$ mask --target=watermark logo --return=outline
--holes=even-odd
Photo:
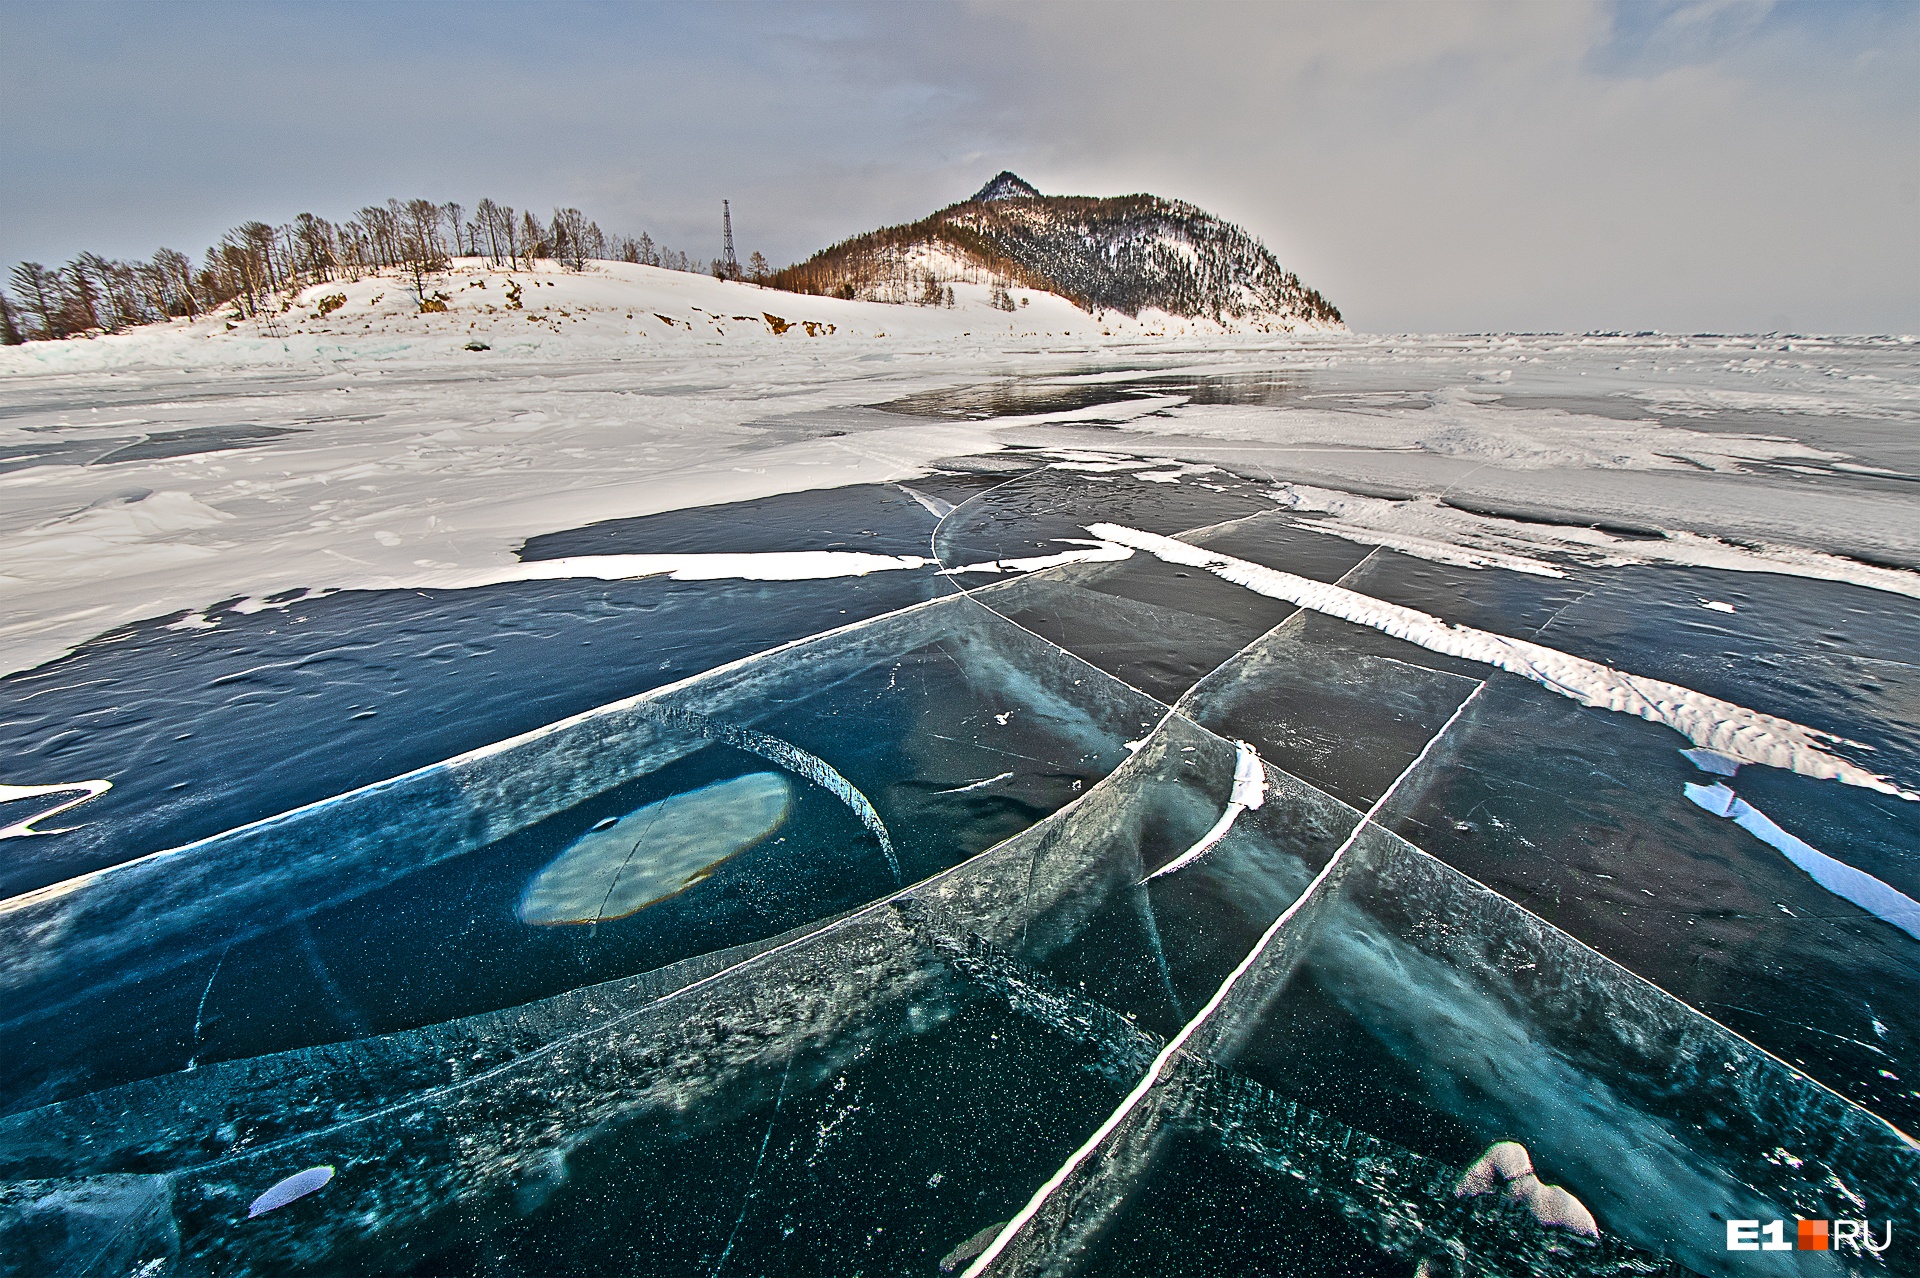
[[[1726,1246],[1729,1251],[1841,1250],[1883,1252],[1891,1245],[1893,1221],[1874,1222],[1862,1219],[1819,1220],[1799,1219],[1794,1222],[1779,1220],[1764,1222],[1756,1220],[1728,1220]]]

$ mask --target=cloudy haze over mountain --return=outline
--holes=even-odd
[[[1919,331],[1920,10],[1907,3],[1707,3],[1066,6],[168,5],[0,5],[11,126],[0,141],[0,259],[62,261],[83,250],[142,257],[164,243],[197,254],[237,219],[343,214],[393,193],[591,209],[606,227],[717,251],[719,200],[731,198],[739,243],[784,264],[853,233],[922,216],[1010,168],[1049,193],[1109,195],[1146,191],[1191,201],[1253,232],[1365,330],[1589,329]]]

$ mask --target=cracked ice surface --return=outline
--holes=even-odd
[[[1248,337],[1115,325],[1110,343],[1050,310],[970,331],[983,316],[795,298],[832,336],[776,335],[744,301],[761,290],[638,273],[543,281],[541,323],[476,307],[440,333],[356,295],[366,334],[166,332],[6,352],[0,526],[11,642],[6,892],[0,916],[0,1259],[32,1273],[1446,1273],[1898,1272],[1868,1256],[1727,1257],[1725,1218],[1912,1218],[1920,1175],[1920,950],[1886,908],[1917,895],[1914,732],[1920,624],[1912,599],[1915,356],[1897,340]],[[1459,1192],[1509,1142],[1528,1151],[1534,1194]],[[1695,712],[1741,724],[1682,757],[1667,726]],[[1731,778],[1750,821],[1698,805],[1700,769]],[[467,323],[489,324],[490,364],[463,350]]]

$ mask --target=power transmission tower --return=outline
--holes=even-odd
[[[740,279],[740,270],[736,255],[730,215],[730,202],[723,198],[724,269],[726,279]]]

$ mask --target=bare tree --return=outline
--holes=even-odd
[[[551,253],[551,245],[547,232],[535,215],[530,210],[523,213],[520,225],[521,255],[529,267],[534,259],[548,257]]]
[[[502,240],[496,220],[500,208],[489,198],[482,198],[475,207],[474,223],[477,234],[474,243],[475,252],[479,251],[481,236],[485,239],[487,256],[492,264],[499,265],[501,261]]]
[[[553,254],[566,269],[577,271],[584,269],[587,253],[587,224],[584,215],[577,209],[569,207],[555,210],[549,231]]]
[[[769,262],[757,249],[750,256],[748,266],[749,278],[756,283],[764,283],[771,272]]]
[[[456,202],[448,202],[442,208],[447,221],[452,241],[452,257],[464,256],[466,251],[461,238],[463,208]]]
[[[198,309],[194,293],[193,264],[184,254],[172,249],[163,248],[155,252],[152,262],[153,270],[163,278],[164,313],[168,315],[195,315]]]
[[[139,324],[145,319],[133,270],[127,263],[108,260],[95,253],[83,253],[76,261],[85,271],[95,290],[96,318],[100,326],[112,333]]]
[[[501,206],[501,222],[504,240],[508,250],[509,264],[516,266],[521,264],[522,249],[519,223],[515,218],[513,209],[509,206]]]
[[[11,276],[24,308],[37,322],[37,337],[51,339],[67,335],[61,320],[62,304],[57,273],[36,262],[22,262],[13,268]]]
[[[368,252],[368,267],[376,270],[397,263],[397,221],[391,209],[370,205],[360,210],[357,216],[366,236]]]
[[[299,283],[313,283],[332,279],[338,262],[336,230],[325,220],[310,213],[300,213],[292,225],[292,237],[294,253],[294,273]]]
[[[98,311],[99,293],[86,263],[76,259],[60,273],[66,326],[69,332],[83,332],[103,326]]]
[[[591,260],[618,260],[698,273],[710,264],[657,244],[649,235],[610,235],[574,207],[557,209],[549,226],[532,214],[482,198],[467,221],[459,203],[388,199],[336,224],[306,211],[279,227],[252,220],[228,230],[197,265],[183,253],[163,247],[147,262],[123,262],[84,252],[59,269],[23,261],[12,268],[2,335],[10,342],[61,338],[96,329],[112,331],[180,316],[199,317],[230,303],[237,318],[270,314],[289,308],[294,292],[310,284],[397,269],[424,308],[430,278],[447,268],[449,255],[486,255],[494,264],[527,269],[539,258],[556,259],[569,269],[580,270]],[[751,258],[756,280],[771,276],[763,255]]]
[[[399,239],[400,265],[404,274],[410,279],[417,302],[423,308],[427,306],[426,282],[429,277],[446,269],[448,262],[438,231],[440,209],[430,201],[417,199],[408,202]]]

